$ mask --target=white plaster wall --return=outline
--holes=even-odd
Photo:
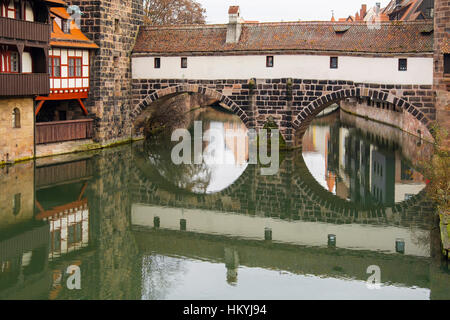
[[[408,71],[398,71],[398,58],[382,58],[343,56],[339,57],[338,69],[330,69],[330,57],[317,55],[274,55],[274,68],[266,68],[266,55],[247,55],[245,56],[210,56],[188,57],[188,68],[181,69],[181,57],[161,57],[161,69],[154,69],[154,57],[132,57],[132,73],[134,79],[202,79],[207,80],[218,79],[283,78],[290,77],[294,78],[328,80],[347,80],[359,82],[386,84],[414,84],[433,85],[433,58],[408,57]]]
[[[26,21],[34,21],[34,15],[33,11],[29,2],[26,2],[25,7],[26,12],[25,17],[26,15]]]
[[[22,55],[22,72],[27,73],[31,73],[32,71],[32,58],[30,53],[28,52],[23,52]]]

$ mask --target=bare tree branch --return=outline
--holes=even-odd
[[[145,17],[144,20],[145,24],[156,25],[165,25],[188,24],[204,24],[206,20],[206,10],[199,3],[194,0],[143,0],[143,4]]]

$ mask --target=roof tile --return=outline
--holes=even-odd
[[[238,43],[226,43],[227,25],[202,25],[162,27],[141,27],[134,49],[134,53],[174,54],[195,52],[204,53],[247,51],[296,50],[313,51],[338,51],[364,53],[428,53],[433,51],[433,33],[425,34],[421,31],[433,24],[426,22],[381,23],[380,29],[369,29],[365,23],[313,22],[286,22],[282,23],[261,23],[243,24],[241,36]],[[336,28],[340,30],[349,27],[346,32],[336,32]]]

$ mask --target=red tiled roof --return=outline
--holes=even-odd
[[[83,34],[73,19],[70,22],[70,33],[64,33],[55,21],[53,21],[53,29],[51,33],[51,38],[50,45],[53,47],[65,47],[80,48],[95,49],[99,47]],[[50,8],[51,13],[55,14],[64,19],[70,18],[70,16],[67,12],[65,8]]]
[[[66,1],[60,0],[45,0],[45,2],[49,3],[51,5],[58,5],[65,6],[68,5],[64,2]]]
[[[175,54],[180,53],[214,53],[219,52],[223,53],[241,51],[290,51],[294,50],[313,51],[339,51],[355,53],[426,53],[433,52],[433,34],[423,32],[424,29],[428,29],[433,26],[428,22],[381,23],[381,29],[369,29],[365,23],[313,22],[286,22],[282,23],[271,23],[243,24],[241,36],[238,43],[226,43],[227,25],[219,25],[156,27],[141,27],[134,49],[134,53]],[[348,26],[348,30],[342,33],[334,31],[336,26]]]
[[[69,19],[71,17],[68,13],[65,8],[61,7],[52,7],[51,9],[50,7],[50,12],[64,19]]]

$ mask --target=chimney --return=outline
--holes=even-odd
[[[360,15],[361,20],[365,20],[364,19],[367,13],[367,6],[368,5],[364,4],[361,6]]]
[[[227,31],[226,39],[226,43],[238,43],[239,41],[242,29],[242,20],[240,16],[240,10],[239,6],[230,6],[228,13],[229,15],[229,21]]]

